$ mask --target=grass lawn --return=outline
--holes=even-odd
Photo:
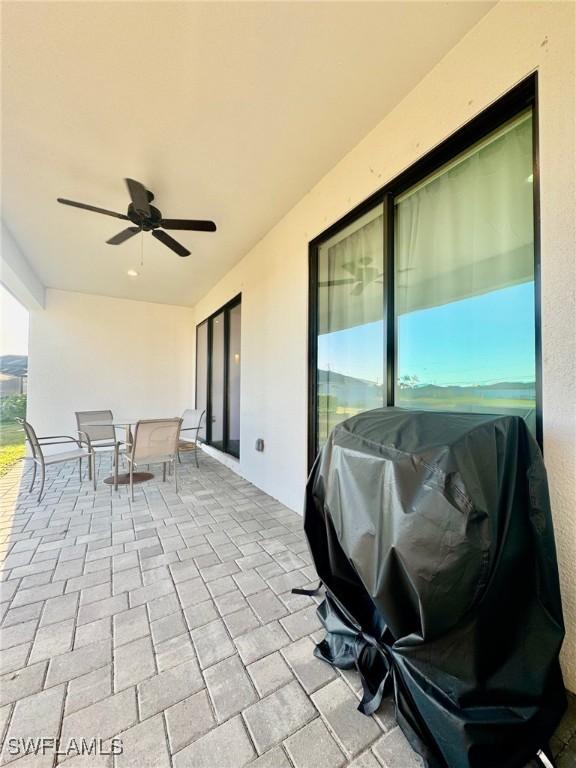
[[[0,423],[0,476],[4,475],[14,464],[14,463],[24,455],[25,449],[25,436],[21,426],[16,423]]]

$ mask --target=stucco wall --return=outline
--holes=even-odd
[[[308,242],[533,71],[539,72],[541,207],[544,448],[549,475],[561,572],[565,617],[568,630],[563,657],[567,685],[576,691],[576,493],[575,256],[574,206],[575,202],[574,5],[570,3],[500,3],[439,63],[411,93],[230,271],[226,277],[195,307],[198,321],[242,291],[242,409],[240,473],[296,510],[301,510],[306,472]],[[254,439],[262,437],[267,445],[263,454],[254,451]]]
[[[193,379],[195,348],[194,309],[118,299],[48,289],[45,310],[31,313],[30,322],[28,406],[28,417],[40,434],[68,434],[76,429],[74,411],[110,408],[116,416],[156,417],[179,415],[184,408],[193,406]]]

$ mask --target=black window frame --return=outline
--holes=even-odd
[[[383,379],[386,383],[386,406],[394,406],[394,388],[396,372],[397,341],[394,297],[394,202],[395,198],[528,108],[532,110],[534,259],[535,305],[536,423],[536,439],[543,450],[542,415],[542,381],[540,227],[539,158],[538,123],[538,76],[535,72],[529,76],[402,172],[383,187],[346,214],[309,243],[308,388],[308,467],[312,466],[317,454],[317,343],[318,331],[318,259],[320,246],[376,206],[383,205],[384,227],[383,250],[384,280],[384,340],[385,346]]]
[[[198,385],[198,333],[201,326],[207,324],[207,354],[206,377],[206,401],[205,434],[204,443],[213,447],[236,458],[240,459],[240,444],[237,452],[231,448],[229,434],[230,411],[229,390],[229,362],[230,340],[230,311],[242,303],[242,294],[240,293],[196,325],[196,355],[195,378],[195,407],[198,407],[197,399]],[[212,379],[213,349],[213,321],[218,315],[223,315],[224,321],[224,347],[223,354],[224,358],[223,375],[223,411],[222,415],[223,433],[222,441],[218,441],[219,445],[214,445],[212,441],[212,420],[213,408],[211,383]]]

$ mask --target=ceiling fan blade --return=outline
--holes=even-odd
[[[352,278],[348,278],[344,279],[338,279],[329,281],[319,282],[317,287],[332,287],[341,285],[345,285],[352,284],[356,282],[356,280]]]
[[[111,216],[120,219],[125,220],[129,220],[128,216],[97,207],[82,203],[62,198],[56,198],[59,203],[86,210]]]
[[[135,210],[144,216],[149,217],[151,214],[148,193],[145,187],[139,182],[129,178],[125,179],[132,202]]]
[[[203,231],[212,232],[216,231],[216,226],[214,222],[205,220],[168,219],[162,219],[161,224],[164,229],[175,230]]]
[[[120,244],[137,234],[141,231],[140,227],[130,227],[120,232],[105,242],[108,244],[116,245]]]
[[[190,252],[167,233],[159,229],[156,229],[151,232],[153,236],[180,256],[183,257],[190,255]]]

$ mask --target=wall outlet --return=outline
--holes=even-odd
[[[255,443],[255,447],[256,451],[263,452],[264,450],[264,440],[260,438],[258,438]]]

